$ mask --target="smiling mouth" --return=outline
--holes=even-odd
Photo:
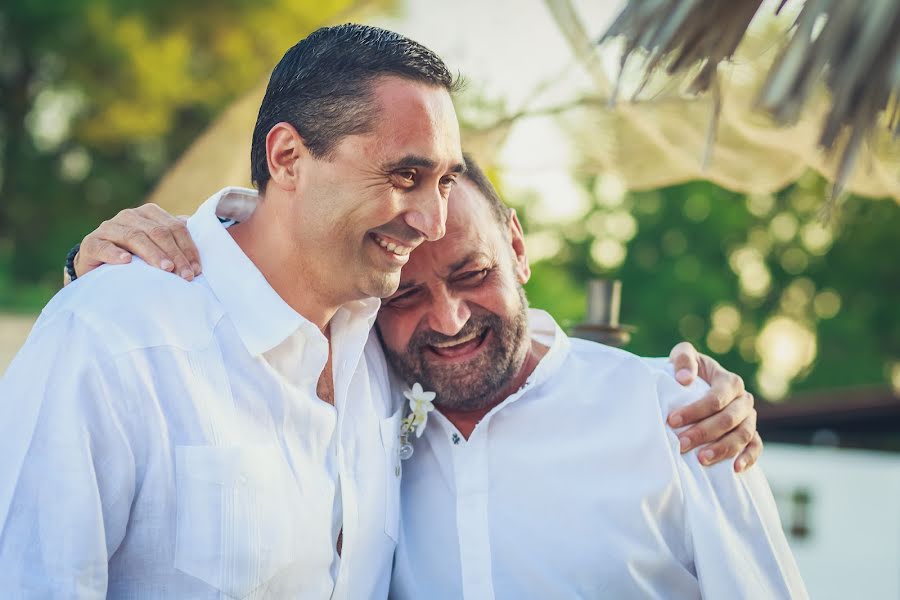
[[[427,345],[427,349],[433,354],[444,359],[457,359],[467,357],[477,352],[483,345],[491,329],[487,327],[480,332],[474,332],[462,337],[444,342]]]
[[[407,257],[414,248],[415,247],[400,244],[393,240],[385,239],[374,233],[371,233],[372,240],[388,252],[398,257]]]

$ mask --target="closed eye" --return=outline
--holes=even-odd
[[[469,271],[461,274],[455,278],[455,282],[465,285],[477,285],[485,279],[492,270],[492,268],[486,268],[481,270]]]
[[[412,305],[421,295],[421,288],[413,288],[400,293],[384,301],[384,307],[401,308]]]
[[[392,177],[401,185],[405,187],[415,185],[416,181],[416,172],[413,170],[404,170],[400,171],[396,171],[392,173]]]

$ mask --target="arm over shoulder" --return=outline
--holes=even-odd
[[[742,474],[735,474],[728,462],[705,468],[700,464],[694,451],[683,455],[678,452],[674,432],[669,432],[685,505],[685,530],[687,547],[692,551],[696,572],[704,598],[746,598],[795,599],[808,597],[798,569],[785,537],[770,488],[760,468],[755,466]],[[697,398],[706,391],[705,384],[696,383],[685,389],[667,375],[658,373],[657,384],[663,414]]]

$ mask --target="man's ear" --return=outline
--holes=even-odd
[[[524,285],[530,278],[531,272],[530,267],[526,253],[524,235],[522,227],[518,219],[515,209],[510,208],[509,213],[508,224],[512,247],[516,264],[516,272],[519,282]]]
[[[297,179],[300,173],[300,160],[310,155],[309,151],[300,135],[293,126],[285,122],[280,122],[272,127],[266,136],[266,154],[271,183],[287,191],[295,191]]]

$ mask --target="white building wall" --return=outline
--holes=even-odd
[[[799,446],[768,443],[760,461],[777,500],[783,524],[811,598],[818,600],[841,599],[900,600],[900,454],[832,448]]]

